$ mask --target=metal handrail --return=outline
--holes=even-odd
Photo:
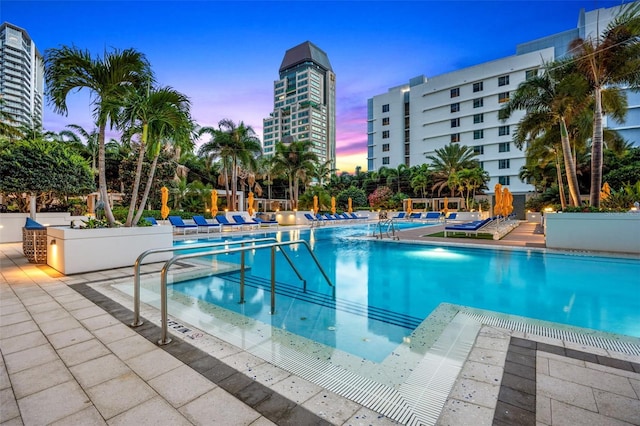
[[[130,326],[137,327],[144,323],[140,319],[140,268],[142,260],[149,255],[158,253],[182,251],[203,248],[215,247],[225,245],[239,245],[244,246],[245,243],[249,243],[264,242],[268,241],[277,242],[277,238],[270,237],[254,239],[199,244],[195,244],[187,246],[151,249],[140,254],[134,264],[134,319]],[[304,290],[306,293],[306,282],[287,254],[284,251],[283,254],[300,280],[304,282]],[[244,282],[244,252],[241,253],[241,281]],[[241,294],[241,303],[244,302],[244,295]]]
[[[383,225],[387,225],[387,229],[384,232],[389,238],[394,239],[399,239],[397,235],[396,237],[395,220],[392,218],[387,219],[379,220],[377,225],[377,229],[379,232],[379,238],[382,239],[383,237]],[[374,235],[377,239],[376,231],[374,229]]]
[[[167,332],[168,324],[167,277],[170,266],[180,260],[206,256],[242,252],[249,250],[255,250],[265,248],[271,248],[271,310],[270,314],[275,314],[275,255],[276,249],[282,246],[297,244],[302,244],[308,249],[309,253],[327,282],[333,290],[332,295],[335,299],[335,287],[322,267],[307,241],[301,240],[295,240],[293,241],[279,242],[248,247],[240,247],[196,253],[192,253],[177,255],[165,263],[161,271],[161,325],[162,331],[161,338],[158,342],[159,345],[164,345],[171,342]],[[241,282],[241,293],[243,293],[243,287],[245,283]]]

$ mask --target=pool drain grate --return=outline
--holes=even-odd
[[[461,312],[470,317],[483,324],[494,326],[501,328],[523,332],[545,337],[553,338],[557,339],[613,351],[633,355],[640,356],[640,345],[616,340],[608,339],[596,336],[565,330],[501,318],[497,317],[478,314],[461,310]]]

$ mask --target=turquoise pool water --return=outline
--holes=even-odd
[[[257,320],[373,361],[383,360],[441,303],[449,303],[619,334],[640,337],[640,260],[604,257],[555,254],[535,252],[398,244],[357,238],[372,233],[371,225],[274,232],[267,235],[283,241],[302,239],[309,241],[326,272],[335,284],[335,297],[304,248],[293,246],[285,248],[307,281],[307,291],[281,255],[276,260],[277,281],[276,314],[270,315],[270,257],[268,249],[247,254],[246,304],[239,304],[239,273],[230,273],[182,282],[172,286],[173,290],[251,317]],[[217,259],[239,264],[239,255],[222,255]]]

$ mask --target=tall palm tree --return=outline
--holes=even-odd
[[[431,167],[434,171],[434,182],[433,189],[438,191],[438,196],[446,186],[451,190],[451,196],[455,196],[455,192],[456,188],[449,186],[450,178],[458,171],[464,168],[474,168],[478,166],[477,161],[473,159],[477,155],[471,147],[457,144],[450,144],[435,150],[433,155],[427,155],[426,158],[431,161]]]
[[[543,73],[521,83],[501,111],[501,117],[506,118],[517,110],[525,110],[526,114],[520,121],[513,139],[516,146],[521,150],[526,142],[552,130],[554,126],[558,127],[571,203],[574,207],[581,204],[575,164],[573,157],[568,127],[589,105],[587,82],[577,74],[573,73],[568,61],[548,63]]]
[[[317,155],[310,150],[312,146],[312,142],[308,140],[296,141],[284,145],[282,142],[278,142],[275,147],[274,162],[278,171],[287,175],[289,183],[289,192],[292,208],[297,210],[298,204],[299,182],[313,171],[318,160]]]
[[[228,158],[228,165],[231,170],[231,202],[227,204],[231,211],[237,211],[237,199],[238,167],[242,164],[248,164],[252,162],[257,155],[261,153],[261,145],[259,139],[251,126],[247,126],[241,121],[237,126],[232,120],[224,119],[218,123],[218,129],[214,129],[207,127],[200,129],[199,134],[209,133],[213,138],[200,147],[200,155],[216,155],[223,159],[223,163]]]
[[[333,161],[329,160],[322,163],[316,164],[310,176],[317,180],[320,185],[324,185],[326,177],[336,173],[337,169],[332,168]]]
[[[59,48],[46,49],[44,57],[47,97],[57,113],[68,114],[67,97],[70,92],[86,89],[90,91],[92,97],[93,113],[98,129],[98,160],[99,190],[101,199],[104,204],[106,218],[112,226],[115,221],[108,198],[105,165],[105,132],[107,124],[112,123],[121,107],[128,91],[151,79],[152,74],[149,63],[143,54],[133,49],[119,50],[104,53],[103,57],[93,58],[88,50],[82,50],[76,47],[63,46]]]
[[[592,140],[590,206],[599,207],[600,203],[600,191],[602,184],[603,154],[603,92],[604,88],[611,90],[621,86],[636,88],[640,87],[640,3],[635,2],[624,8],[619,16],[612,20],[602,34],[598,34],[595,39],[576,39],[569,46],[573,50],[578,68],[593,86],[593,93],[595,101],[595,107],[593,113],[593,136]]]
[[[145,87],[139,87],[137,91],[131,91],[120,117],[120,128],[139,135],[139,146],[135,177],[131,195],[131,201],[125,226],[134,226],[141,216],[150,189],[158,158],[164,143],[170,138],[181,132],[191,124],[189,111],[190,101],[186,96],[170,87],[163,87],[153,88],[149,86]],[[143,197],[142,203],[138,206],[138,194],[142,173],[145,154],[153,161],[149,173],[150,178],[145,188],[146,197]],[[134,219],[134,213],[137,207],[140,214]]]
[[[92,172],[97,173],[98,141],[98,129],[96,128],[89,132],[80,125],[72,124],[68,124],[65,129],[59,132],[60,136],[67,138],[69,142],[77,146],[82,146],[82,150],[91,161]]]
[[[0,137],[5,137],[10,140],[15,140],[19,139],[23,137],[22,133],[19,129],[18,124],[9,113],[4,110],[5,100],[0,96]]]

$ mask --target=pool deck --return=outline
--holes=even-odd
[[[109,282],[131,275],[131,268],[66,276],[45,265],[29,264],[22,253],[21,243],[0,244],[0,425],[78,425],[213,424],[236,425],[384,425],[397,423],[351,401],[279,369],[230,345],[219,347],[213,356],[177,338],[169,345],[157,346],[158,327],[148,322],[143,327],[129,328],[132,315],[129,309],[94,292],[84,283]],[[437,420],[438,425],[640,425],[640,356],[487,325],[483,325]],[[544,241],[535,224],[523,223],[500,241],[454,238],[446,239],[454,244],[543,249]],[[442,238],[424,237],[439,230],[433,227],[398,232],[401,241],[443,242]]]

